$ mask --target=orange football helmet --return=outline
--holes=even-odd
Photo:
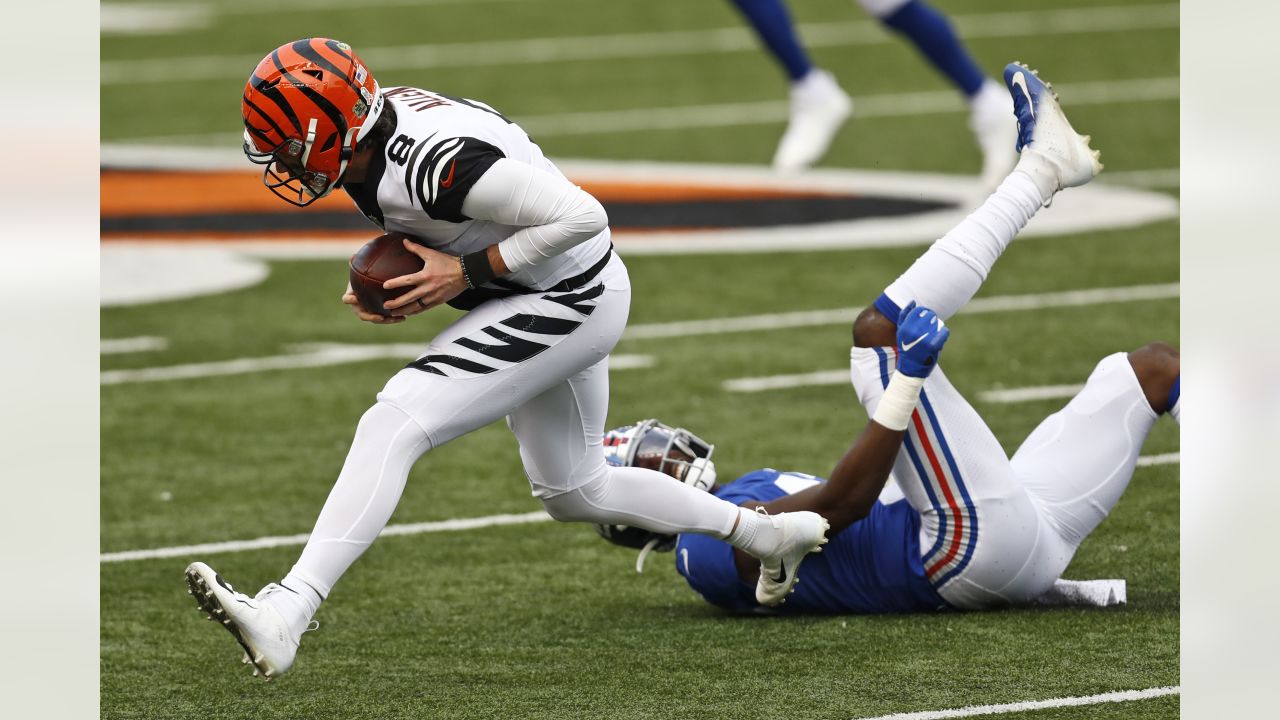
[[[372,74],[346,43],[324,38],[309,38],[282,45],[264,58],[249,77],[242,100],[242,115],[245,126],[243,150],[252,163],[264,165],[263,184],[279,197],[297,206],[306,206],[339,187],[357,143],[367,135],[382,112],[384,102]]]

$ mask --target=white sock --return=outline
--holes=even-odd
[[[607,473],[597,480],[570,491],[544,500],[547,511],[558,520],[567,521],[630,525],[665,534],[692,532],[723,537],[728,535],[740,508],[707,492],[696,489],[660,472],[637,467],[609,467]]]
[[[1168,412],[1175,422],[1180,425],[1180,397],[1179,400],[1170,408]]]
[[[782,539],[781,532],[768,520],[768,516],[746,508],[739,507],[739,523],[732,533],[725,541],[757,558],[761,558],[775,551]]]
[[[304,608],[307,620],[314,616],[324,598],[312,585],[303,578],[298,576],[294,571],[283,578],[278,584],[292,592],[286,593]]]
[[[1046,199],[1034,178],[1022,171],[1020,166],[1014,170],[982,205],[936,242],[885,290],[885,295],[900,308],[914,300],[920,305],[932,309],[945,319],[953,315],[974,296],[997,260],[1018,233],[1041,207]]]
[[[338,579],[369,546],[386,525],[402,494],[409,470],[417,459],[430,448],[430,441],[420,427],[406,414],[394,406],[379,402],[367,411],[361,419],[343,468],[318,518],[304,550],[283,584],[296,591],[308,606],[327,596]],[[310,600],[300,583],[316,595],[316,599]]]

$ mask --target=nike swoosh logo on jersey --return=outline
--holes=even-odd
[[[686,577],[690,575],[690,572],[688,556],[688,548],[681,548],[680,552],[682,561],[684,565],[685,573]]]
[[[1013,76],[1011,81],[1013,85],[1019,88],[1027,99],[1028,105],[1032,118],[1035,119],[1035,112],[1034,103],[1031,98],[1024,74],[1020,71]]]
[[[928,337],[928,333],[927,333],[917,338],[913,341],[909,343],[904,343],[902,347],[903,352],[908,352],[920,342],[927,337]]]
[[[455,166],[456,168],[456,159],[451,164],[450,170],[447,177],[441,181],[441,188],[447,189],[451,187],[453,181]]]

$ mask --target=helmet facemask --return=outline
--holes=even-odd
[[[612,430],[606,434],[604,441],[607,463],[616,466],[640,467],[661,472],[698,489],[710,492],[716,483],[716,472],[711,456],[716,447],[683,428],[673,428],[655,419],[649,419],[633,425]],[[641,549],[636,565],[637,572],[642,572],[644,562],[651,551],[668,552],[675,548],[677,536],[652,532],[635,526],[615,525],[595,525],[596,532],[610,542],[621,546]]]

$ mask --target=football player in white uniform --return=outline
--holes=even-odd
[[[250,76],[242,101],[246,155],[264,168],[263,183],[284,200],[303,207],[341,187],[377,226],[421,239],[405,245],[423,259],[422,271],[386,283],[407,291],[387,305],[391,319],[360,307],[349,289],[343,299],[366,322],[396,322],[445,302],[468,312],[431,340],[422,355],[391,378],[361,419],[345,464],[297,563],[281,582],[268,584],[254,598],[236,591],[203,562],[189,565],[186,579],[200,606],[234,635],[255,671],[269,679],[290,669],[303,631],[334,584],[380,533],[397,505],[411,467],[423,453],[504,417],[519,443],[520,455],[534,495],[557,520],[629,525],[667,533],[707,533],[761,559],[758,600],[776,605],[794,585],[799,561],[825,541],[826,520],[811,512],[768,515],[737,507],[655,471],[606,465],[602,444],[608,397],[608,355],[622,334],[629,310],[630,287],[625,264],[613,253],[605,211],[594,198],[567,180],[520,128],[483,103],[408,87],[379,88],[371,73],[346,43],[316,37],[283,45],[265,57]]]

